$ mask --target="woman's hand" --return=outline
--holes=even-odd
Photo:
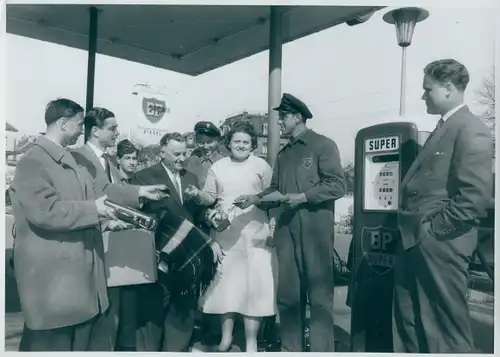
[[[234,200],[233,203],[235,206],[241,209],[245,209],[251,206],[252,205],[256,205],[260,202],[260,198],[258,196],[254,195],[241,195]]]
[[[213,241],[212,241],[210,245],[214,255],[214,262],[216,262],[221,263],[224,256],[225,255],[223,251],[217,242]]]

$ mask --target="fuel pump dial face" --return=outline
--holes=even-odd
[[[393,211],[397,210],[399,198],[398,199],[400,174],[399,136],[390,136],[386,137],[370,138],[365,140],[365,148],[364,153],[365,157],[364,174],[364,210]]]
[[[379,203],[377,204],[385,209],[392,209],[397,203],[396,198],[397,200],[397,194],[399,174],[399,162],[390,162],[384,164],[380,169],[373,183],[374,187],[373,194],[375,200]]]

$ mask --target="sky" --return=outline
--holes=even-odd
[[[373,15],[367,23],[352,27],[340,25],[283,45],[282,91],[295,95],[307,104],[314,116],[308,124],[310,128],[333,139],[338,144],[343,164],[352,161],[354,154],[354,141],[357,131],[364,127],[398,117],[399,104],[401,48],[397,45],[395,28],[381,20],[386,8]],[[161,122],[165,130],[182,132],[191,131],[198,120],[208,120],[218,124],[228,117],[242,112],[263,113],[267,112],[268,84],[268,50],[196,77],[189,76],[102,55],[97,55],[94,105],[106,107],[115,113],[123,133],[133,126],[138,106],[131,93],[136,82],[167,87],[171,110]],[[480,114],[483,109],[474,102],[478,99],[474,92],[485,77],[493,73],[494,58],[495,12],[482,8],[425,8],[431,13],[428,19],[416,25],[413,41],[407,54],[407,115],[435,123],[438,118],[427,116],[421,99],[423,70],[426,64],[436,59],[453,58],[465,64],[471,77],[465,97],[473,112]],[[24,133],[35,134],[45,130],[43,118],[46,103],[58,97],[66,97],[85,104],[87,55],[84,51],[7,34],[7,86],[7,121]]]

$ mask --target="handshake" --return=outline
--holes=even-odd
[[[206,223],[214,228],[219,232],[223,231],[228,228],[232,224],[229,220],[228,216],[224,211],[220,205],[216,204],[215,207],[207,209],[204,219]],[[184,192],[185,196],[196,201],[200,197],[201,191],[193,185],[189,185]]]
[[[293,209],[299,205],[308,202],[304,193],[300,193],[288,194],[284,195],[277,191],[275,191],[267,195],[262,198],[256,195],[244,195],[240,196],[234,200],[233,204],[238,207],[242,209],[246,209],[252,205],[258,205],[262,203],[273,202],[279,203],[288,209]]]
[[[135,216],[129,212],[139,212],[129,208],[126,215],[121,214],[123,210],[120,210],[116,207],[122,207],[111,203],[107,195],[105,195],[94,201],[99,219],[107,220],[104,229],[114,231],[130,229],[138,226],[137,222],[129,219],[126,217]],[[150,185],[146,186],[139,186],[139,197],[145,198],[151,200],[157,201],[169,197],[168,193],[168,189],[166,185]]]

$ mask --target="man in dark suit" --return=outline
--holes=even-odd
[[[425,67],[423,85],[424,92],[422,98],[426,104],[428,113],[441,116],[440,121],[403,179],[401,186],[401,203],[398,218],[402,239],[395,266],[394,316],[394,351],[417,353],[457,353],[474,352],[474,348],[468,307],[467,294],[468,261],[476,246],[477,240],[476,226],[479,219],[485,217],[492,190],[492,156],[493,150],[491,134],[485,124],[471,113],[463,103],[465,90],[469,80],[468,70],[460,63],[451,59],[434,61]]]
[[[85,136],[85,144],[72,152],[76,162],[87,170],[94,180],[94,189],[97,195],[107,194],[113,202],[139,209],[142,199],[157,200],[167,195],[159,192],[165,185],[136,186],[123,184],[118,168],[111,161],[107,152],[108,148],[115,146],[119,134],[118,125],[114,113],[104,108],[97,107],[90,110],[84,118]],[[117,287],[108,288],[110,308],[95,324],[90,351],[114,351],[118,331],[121,288]]]
[[[179,300],[173,301],[171,294],[158,283],[137,286],[137,351],[161,351],[180,352],[188,350],[194,326],[194,313],[197,306],[197,301],[187,296],[182,301],[183,306],[179,306]],[[165,209],[170,213],[174,213],[193,221],[201,208],[183,192],[190,186],[198,186],[198,180],[196,176],[183,169],[187,151],[185,140],[180,133],[170,133],[163,136],[160,142],[161,149],[160,153],[161,162],[138,172],[132,179],[133,184],[166,184],[170,191],[170,197],[160,201],[148,203],[143,209],[148,212],[158,213]],[[220,249],[214,244],[213,249],[216,254],[220,255]],[[187,309],[189,314],[184,313]]]
[[[45,112],[46,134],[37,138],[32,148],[19,161],[11,188],[11,196],[17,231],[14,248],[15,273],[25,324],[20,347],[21,351],[87,351],[95,322],[109,307],[103,258],[104,253],[99,221],[104,218],[115,219],[114,215],[104,204],[105,195],[96,200],[92,179],[85,170],[78,166],[71,154],[64,147],[75,144],[82,131],[83,119],[83,107],[68,99],[57,99],[48,104]],[[116,227],[121,221],[114,221]]]

